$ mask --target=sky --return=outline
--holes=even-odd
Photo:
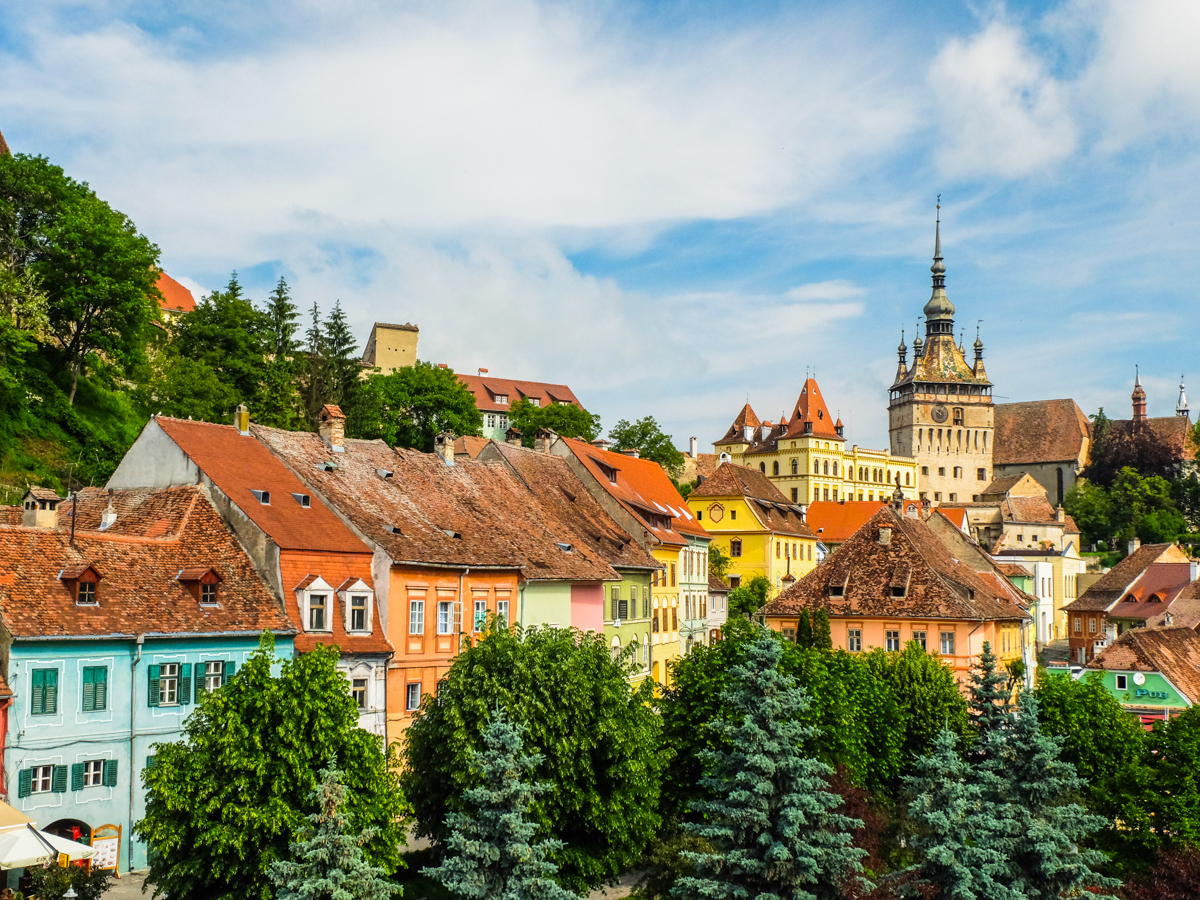
[[[161,248],[163,268],[198,294],[225,285],[233,269],[256,300],[284,276],[303,310],[341,302],[363,344],[374,321],[418,323],[420,357],[464,372],[568,384],[606,426],[652,414],[682,449],[693,435],[707,453],[747,400],[765,420],[791,412],[806,374],[813,372],[852,444],[887,447],[887,389],[894,377],[902,328],[909,345],[928,294],[936,199],[939,195],[948,293],[969,346],[978,325],[997,402],[1073,397],[1084,410],[1127,416],[1136,364],[1154,416],[1173,414],[1181,372],[1191,379],[1200,409],[1200,52],[1200,5],[1191,0],[1064,0],[1060,2],[595,2],[339,0],[38,0],[0,0],[0,128],[14,151],[47,156],[127,215]]]

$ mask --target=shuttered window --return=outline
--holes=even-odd
[[[58,685],[58,669],[33,669],[31,673],[30,710],[31,715],[57,715]]]
[[[95,666],[93,667],[84,667],[82,671],[82,710],[85,712],[105,710],[107,701],[107,666]]]

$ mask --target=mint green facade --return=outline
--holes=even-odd
[[[1103,685],[1122,705],[1132,711],[1137,710],[1182,710],[1191,706],[1191,702],[1164,676],[1157,672],[1128,672],[1101,670]],[[1135,681],[1135,676],[1141,676],[1144,680],[1140,685]]]
[[[651,570],[614,567],[623,580],[605,584],[604,623],[604,637],[614,653],[623,652],[633,665],[630,683],[637,686],[650,675],[652,669],[651,618],[652,613],[651,590]]]
[[[572,594],[572,581],[528,581],[520,589],[518,600],[519,608],[514,616],[510,612],[510,620],[514,620],[524,627],[535,625],[567,628],[573,625],[571,604]]]

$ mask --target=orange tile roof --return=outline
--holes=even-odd
[[[1079,611],[1105,611],[1122,598],[1129,586],[1134,582],[1153,564],[1162,559],[1180,556],[1179,562],[1187,561],[1172,543],[1142,545],[1090,586],[1080,598],[1064,606],[1064,610]]]
[[[939,508],[938,512],[965,533],[969,533],[967,522],[966,510],[962,508],[949,508],[943,509]]]
[[[344,653],[383,655],[391,654],[394,650],[386,637],[377,601],[374,611],[371,634],[351,634],[346,631],[347,612],[346,601],[338,593],[360,580],[373,590],[370,554],[359,557],[346,554],[281,553],[280,566],[285,605],[289,617],[296,628],[295,647],[298,652],[309,652],[319,645],[337,646]],[[318,578],[322,578],[334,589],[329,598],[329,632],[313,633],[303,631],[297,591]]]
[[[733,422],[722,439],[714,443],[722,443],[752,441],[755,433],[762,423],[753,410],[749,403],[746,403]]]
[[[994,424],[993,464],[997,466],[1024,465],[1079,460],[1083,454],[1085,444],[1090,438],[1091,422],[1073,399],[1058,399],[1002,404],[994,406]]]
[[[808,526],[822,542],[842,543],[857,531],[884,505],[884,501],[815,501],[806,507],[806,519]]]
[[[711,536],[695,520],[687,505],[663,469],[656,462],[598,448],[591,444],[571,438],[559,438],[563,443],[587,469],[604,489],[624,506],[656,538],[666,544],[685,546],[689,536],[707,539]],[[667,520],[669,527],[665,527],[656,520],[661,517]],[[615,483],[608,477],[611,471]]]
[[[470,390],[475,397],[477,407],[482,411],[507,413],[513,404],[524,397],[542,399],[542,407],[553,403],[570,403],[583,409],[582,405],[569,387],[565,385],[499,378],[488,375],[473,376],[456,373],[457,378]],[[497,395],[507,396],[509,402],[502,404],[492,399]]]
[[[369,554],[368,548],[333,512],[312,495],[297,476],[253,436],[241,434],[235,427],[159,416],[154,420],[208,478],[281,548]],[[261,503],[252,491],[270,492],[270,505]],[[309,495],[310,506],[306,508],[292,495]],[[341,458],[327,448],[324,459]]]
[[[1192,704],[1200,703],[1200,634],[1185,625],[1162,628],[1135,628],[1126,631],[1088,663],[1087,668],[1114,671],[1126,671],[1159,672],[1178,688]]]
[[[791,417],[788,421],[786,435],[790,437],[802,434],[808,435],[806,429],[810,423],[812,427],[811,436],[826,437],[840,441],[844,438],[836,432],[836,424],[829,412],[815,378],[810,377],[805,381]]]
[[[453,449],[456,456],[461,454],[473,459],[477,458],[482,451],[490,443],[489,439],[481,436],[468,435],[456,438],[453,444]]]
[[[196,303],[191,291],[164,272],[160,272],[156,285],[162,297],[159,303],[161,308],[172,311],[189,312],[195,309]]]

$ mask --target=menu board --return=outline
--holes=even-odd
[[[93,832],[91,845],[96,852],[91,862],[92,868],[96,870],[118,870],[120,855],[121,833],[121,825],[103,825],[96,828]]]

